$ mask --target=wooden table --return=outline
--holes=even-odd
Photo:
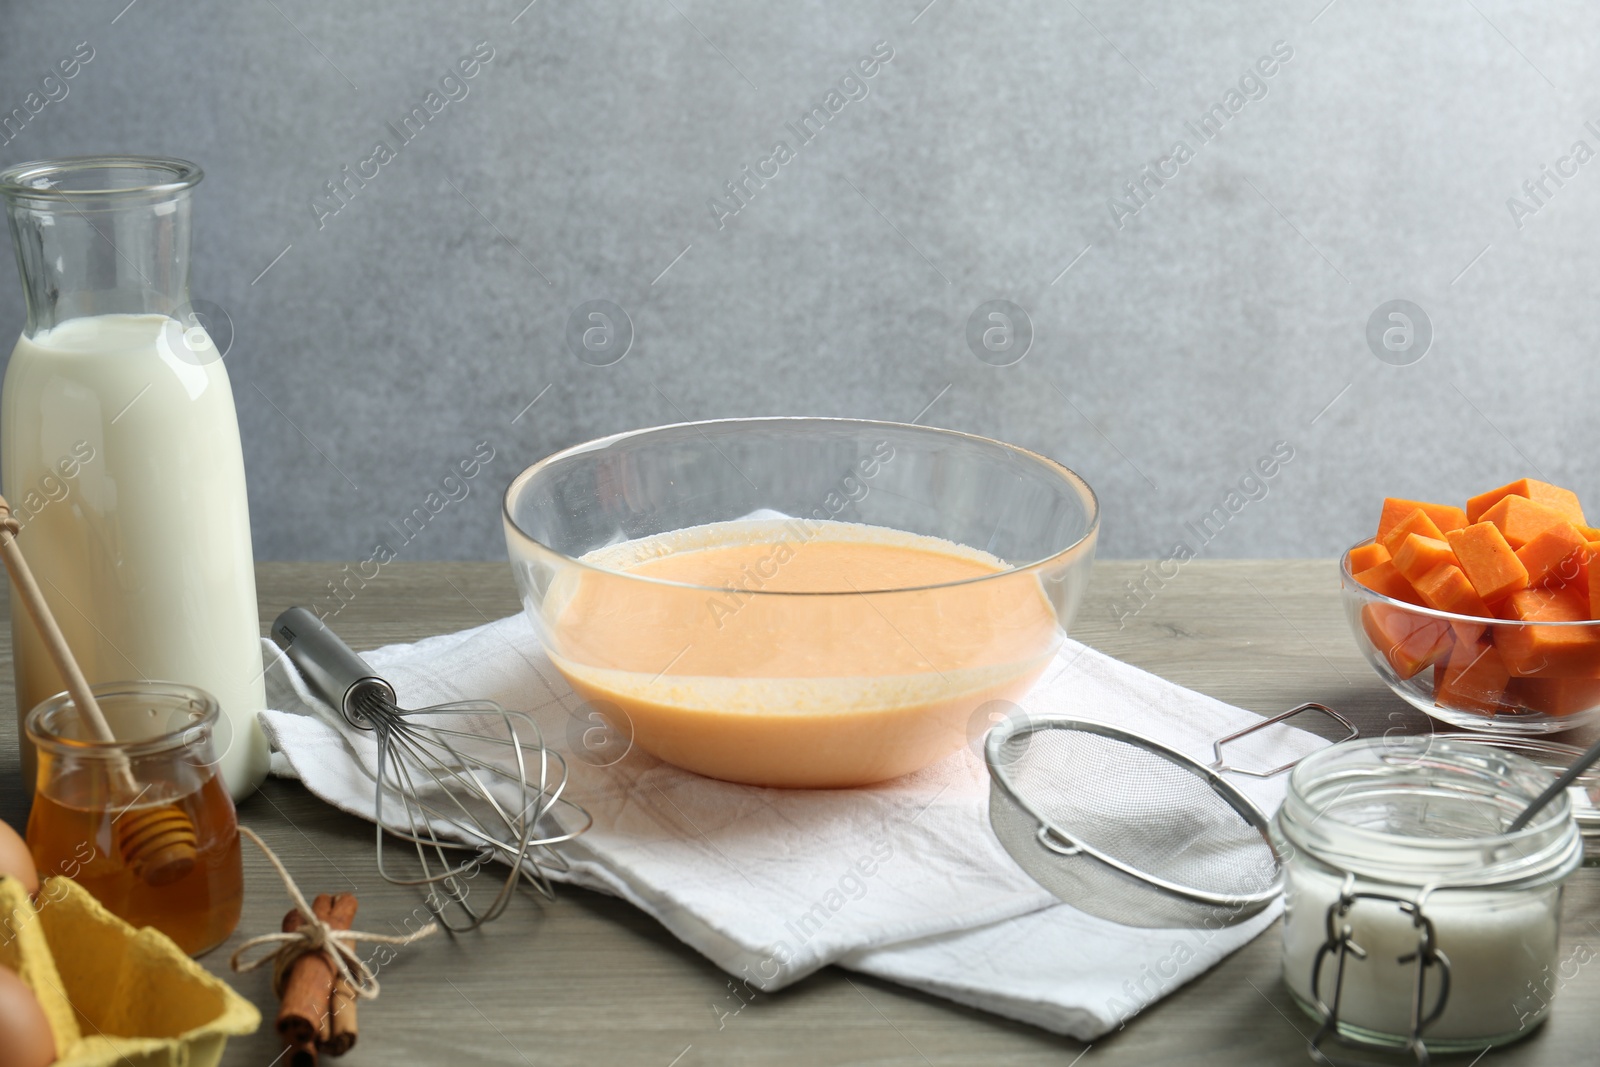
[[[481,933],[404,950],[381,974],[382,998],[362,1008],[362,1037],[345,1064],[599,1064],[644,1067],[801,1064],[981,1064],[1100,1065],[1304,1063],[1309,1021],[1290,1000],[1279,978],[1277,927],[1093,1047],[832,967],[777,994],[760,996],[719,1027],[718,1016],[734,1007],[724,974],[630,905],[593,893],[563,888],[554,905],[523,899]],[[1193,561],[1171,580],[1145,582],[1149,604],[1118,627],[1110,609],[1146,571],[1141,562],[1099,562],[1074,635],[1112,655],[1225,701],[1265,713],[1317,699],[1354,717],[1366,733],[1427,731],[1427,721],[1391,694],[1358,655],[1342,614],[1332,563],[1325,561]],[[364,930],[397,929],[419,904],[420,894],[388,885],[374,873],[371,826],[323,805],[295,782],[273,780],[240,807],[240,817],[278,850],[304,888],[359,893]],[[519,606],[503,563],[393,563],[340,614],[338,630],[358,649],[450,631],[513,613]],[[1568,1064],[1593,1062],[1600,1043],[1600,966],[1588,965],[1563,987],[1551,1020],[1529,1040],[1487,1053],[1484,1063]],[[258,568],[263,628],[284,605],[311,602],[341,570],[333,563],[276,563]],[[1584,869],[1569,884],[1562,958],[1600,958],[1600,875]],[[246,850],[247,895],[240,931],[274,931],[287,905],[276,877],[258,855]],[[9,706],[0,717],[0,817],[15,823],[26,809]],[[227,958],[241,934],[203,960],[270,1015],[275,1006],[264,974],[228,975]],[[268,1023],[256,1035],[231,1042],[226,1063],[267,1067],[281,1051]]]

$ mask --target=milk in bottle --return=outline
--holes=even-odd
[[[254,790],[268,771],[268,750],[254,718],[265,702],[245,475],[232,392],[224,362],[200,321],[187,314],[188,197],[201,172],[180,161],[117,158],[30,164],[0,174],[0,183],[27,292],[28,324],[12,353],[0,399],[0,485],[21,525],[18,540],[63,631],[91,683],[137,679],[171,680],[202,688],[218,699],[222,714],[214,744],[229,791],[238,799]],[[18,717],[64,686],[25,612],[12,598]],[[31,774],[31,750],[24,736],[25,773]]]

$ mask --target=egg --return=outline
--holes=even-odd
[[[4,965],[0,965],[0,1067],[46,1067],[56,1061],[55,1041],[48,1020],[35,995],[17,974]]]
[[[39,887],[39,879],[33,858],[23,838],[4,822],[0,820],[0,876],[16,877],[30,895],[35,894]]]

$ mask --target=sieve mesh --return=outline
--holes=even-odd
[[[1271,895],[1279,875],[1276,857],[1261,829],[1236,811],[1201,770],[1152,742],[1105,736],[1067,720],[1018,729],[990,748],[991,821],[1001,841],[1029,874],[1060,898],[1083,910],[1133,926],[1189,926],[1220,914],[1225,922],[1242,919],[1265,905],[1262,900],[1245,907],[1195,900],[1195,895],[1235,899]],[[1149,877],[1170,883],[1191,895],[1164,889],[1122,871],[1086,851],[1068,854],[1074,841]],[[1055,849],[1039,839],[1042,825],[1070,840],[1054,839]]]

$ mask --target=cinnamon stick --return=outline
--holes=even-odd
[[[303,1043],[291,1043],[288,1056],[286,1061],[287,1067],[317,1067],[318,1061],[317,1046],[313,1041]]]
[[[330,1002],[329,1037],[326,1041],[319,1043],[319,1049],[331,1056],[342,1056],[356,1044],[358,1036],[357,1015],[357,997],[354,989],[346,979],[340,976],[336,979]],[[345,930],[350,928],[359,904],[355,896],[350,894],[340,894],[335,898],[334,911],[343,918]],[[341,901],[348,901],[348,917],[344,917]]]
[[[306,1047],[321,1048],[333,1040],[332,1020],[334,993],[339,974],[332,962],[324,952],[308,952],[296,959],[286,979],[276,1027],[280,1035],[294,1050],[298,1059]],[[335,930],[350,930],[358,905],[356,897],[351,894],[321,894],[313,900],[312,909],[317,918]],[[282,929],[286,932],[296,932],[304,925],[299,910],[292,910],[283,918]],[[354,1012],[346,1012],[352,1026]]]
[[[330,1021],[331,1037],[319,1047],[330,1056],[342,1056],[356,1044],[358,1036],[357,1017],[357,998],[354,990],[346,980],[341,977],[336,980],[331,1002]]]

